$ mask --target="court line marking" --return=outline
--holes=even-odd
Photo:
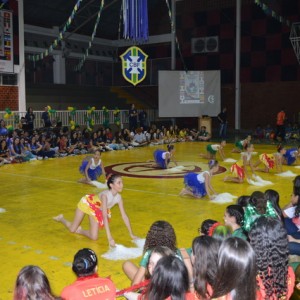
[[[5,175],[9,175],[18,177],[33,178],[43,180],[59,182],[66,183],[79,184],[75,181],[71,181],[59,179],[42,177],[40,176],[28,175],[5,172]],[[174,196],[178,197],[180,195],[176,194],[172,194],[156,192],[142,190],[136,189],[124,188],[124,190],[129,191],[139,192],[158,195],[163,195]],[[96,188],[95,186],[92,187]]]

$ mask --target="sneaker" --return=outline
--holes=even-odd
[[[35,157],[33,158],[31,158],[30,161],[36,161],[38,159]]]
[[[43,157],[39,156],[36,158],[39,160],[43,160]]]
[[[43,158],[46,160],[49,158],[46,156]]]

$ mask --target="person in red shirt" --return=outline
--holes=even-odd
[[[110,279],[106,278],[102,278],[98,276],[97,271],[97,264],[98,260],[96,255],[94,251],[88,248],[85,248],[80,250],[75,254],[72,269],[77,276],[77,280],[72,284],[66,287],[62,291],[61,296],[63,300],[82,300],[86,299],[93,300],[111,300],[116,299],[116,288],[114,284]]]
[[[284,109],[282,108],[280,112],[277,115],[276,128],[277,126],[276,132],[276,136],[277,140],[279,137],[280,141],[281,141],[285,139],[285,127],[284,123],[286,119],[286,115]]]

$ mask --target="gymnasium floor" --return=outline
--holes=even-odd
[[[82,236],[71,234],[59,223],[53,221],[52,217],[62,213],[67,219],[72,220],[77,203],[84,194],[100,192],[97,188],[77,183],[81,175],[77,172],[83,156],[75,156],[18,164],[0,166],[0,179],[2,186],[0,205],[7,212],[1,213],[0,250],[1,269],[0,276],[0,300],[12,299],[14,285],[17,274],[22,267],[29,264],[39,265],[48,275],[54,292],[58,295],[63,287],[74,281],[75,277],[71,270],[71,264],[74,254],[83,247],[92,248],[98,255],[100,276],[110,276],[119,289],[129,286],[131,282],[122,274],[122,261],[109,261],[100,256],[108,250],[108,245],[105,232],[101,231],[99,241],[92,241]],[[144,238],[151,224],[160,219],[169,221],[175,228],[179,247],[189,247],[201,222],[207,218],[214,218],[222,222],[225,207],[229,204],[220,204],[210,203],[209,198],[195,199],[177,196],[183,187],[183,175],[164,170],[153,170],[147,160],[152,159],[152,153],[157,147],[148,147],[123,151],[103,152],[102,157],[105,167],[123,173],[124,190],[122,194],[126,211],[130,218],[134,233],[139,237]],[[237,196],[250,194],[256,190],[264,191],[270,187],[280,192],[280,201],[282,206],[289,202],[293,177],[283,178],[275,175],[273,170],[270,174],[259,173],[263,179],[272,181],[274,185],[263,187],[251,186],[247,183],[239,184],[222,182],[230,167],[230,164],[221,162],[225,172],[212,177],[212,185],[218,193],[227,192]],[[206,169],[206,159],[200,159],[198,154],[205,151],[206,143],[196,142],[188,142],[175,144],[175,155],[179,165],[184,165],[186,170]],[[112,211],[111,231],[116,243],[129,247],[134,246],[122,221],[118,208],[114,207]],[[255,145],[255,151],[271,153],[276,151],[274,145],[261,145]],[[225,150],[226,157],[238,159],[240,155],[230,153],[234,145],[228,144]],[[296,174],[300,174],[300,169],[284,166],[284,171],[291,171]],[[82,225],[85,229],[88,223],[86,218]],[[105,182],[102,176],[99,181]]]

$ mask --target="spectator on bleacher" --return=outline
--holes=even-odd
[[[31,108],[30,106],[27,110],[27,112],[25,116],[27,127],[27,129],[31,134],[34,128],[34,126],[35,114],[33,112],[32,106]]]
[[[129,111],[129,130],[134,132],[137,128],[138,113],[135,107],[135,104],[132,103]]]
[[[87,299],[94,300],[112,300],[116,299],[116,288],[114,284],[111,280],[107,278],[103,278],[99,277],[97,273],[98,267],[97,268],[98,261],[97,257],[94,251],[88,248],[80,249],[75,255],[72,265],[72,269],[77,277],[76,281],[62,290],[61,295],[62,299],[67,300],[83,300]]]
[[[48,128],[52,126],[51,120],[50,119],[50,115],[48,111],[48,106],[45,106],[44,108],[44,112],[42,114],[41,118],[43,121],[43,123],[44,127]]]
[[[28,265],[21,269],[17,277],[17,278],[14,290],[14,300],[54,300],[58,300],[62,298],[55,297],[51,290],[50,284],[48,279],[45,273],[37,266]]]

